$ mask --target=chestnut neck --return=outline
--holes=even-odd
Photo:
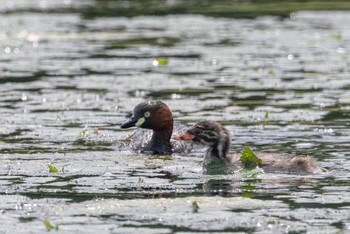
[[[154,154],[171,154],[172,152],[172,146],[170,142],[171,137],[173,129],[173,121],[171,121],[171,123],[160,129],[153,129],[153,132],[152,137],[145,150],[147,151],[151,151],[153,155]]]
[[[159,122],[152,122],[154,123],[153,128],[151,128],[153,131],[152,137],[145,149],[145,151],[148,151],[153,154],[170,154],[174,151],[172,151],[172,147],[170,143],[170,139],[173,132],[173,119],[171,115],[167,118],[163,118],[163,121],[160,120]]]
[[[171,154],[172,152],[172,147],[170,143],[170,139],[173,131],[173,119],[171,111],[168,106],[164,105],[160,105],[157,109],[153,114],[156,118],[151,119],[150,124],[151,122],[151,128],[153,132],[151,140],[146,148],[154,154]]]

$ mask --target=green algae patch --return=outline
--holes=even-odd
[[[163,66],[168,64],[168,58],[164,57],[158,57],[153,61],[153,65],[163,65]]]
[[[43,223],[47,230],[48,231],[54,230],[58,231],[59,229],[58,225],[54,225],[49,222],[48,220],[44,220]]]
[[[49,164],[47,165],[48,167],[50,172],[53,173],[58,173],[58,169],[54,166]]]

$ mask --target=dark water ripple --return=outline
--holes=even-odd
[[[38,7],[26,2],[20,6],[15,4],[13,13],[0,15],[0,155],[0,203],[1,231],[42,233],[46,230],[42,220],[48,220],[64,232],[70,233],[93,231],[163,233],[201,231],[251,232],[261,233],[274,232],[317,233],[321,230],[326,233],[345,232],[350,229],[349,148],[350,92],[349,67],[350,33],[348,25],[350,14],[346,12],[297,12],[292,18],[262,17],[254,19],[226,19],[192,15],[126,18],[122,17],[87,19],[76,13],[61,14],[46,12],[20,13],[21,9]],[[161,99],[171,107],[177,120],[189,124],[205,119],[221,121],[233,134],[232,150],[241,151],[243,144],[260,151],[277,152],[289,156],[298,154],[314,156],[330,172],[326,175],[301,177],[293,175],[261,174],[222,175],[218,176],[203,175],[200,166],[201,154],[177,154],[172,157],[149,157],[120,149],[120,141],[133,131],[123,131],[118,127],[130,114],[135,105],[146,98]],[[89,1],[73,1],[71,7],[82,7],[93,3]],[[167,57],[168,64],[155,66],[154,62],[157,57]],[[44,1],[49,9],[53,9],[62,3]],[[54,165],[60,172],[54,173],[49,172],[47,164]]]

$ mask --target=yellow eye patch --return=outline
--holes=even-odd
[[[145,118],[143,117],[139,119],[138,120],[135,124],[136,127],[140,127],[145,121]]]

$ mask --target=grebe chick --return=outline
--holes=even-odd
[[[161,101],[155,100],[149,100],[140,103],[135,106],[133,113],[130,119],[121,125],[121,128],[137,127],[141,128],[128,138],[131,142],[131,148],[134,150],[141,150],[141,152],[153,154],[171,154],[174,152],[185,152],[190,151],[192,147],[191,144],[179,144],[179,142],[170,142],[173,131],[174,126],[177,134],[184,131],[187,127],[180,123],[174,123],[172,113],[169,107]],[[152,129],[152,132],[148,131]]]
[[[216,161],[220,161],[224,162],[225,172],[228,173],[232,173],[244,167],[240,159],[241,154],[233,153],[229,153],[229,149],[231,141],[229,131],[219,123],[212,121],[203,121],[198,123],[193,127],[174,138],[176,140],[181,140],[198,142],[208,146],[204,159],[203,164],[204,169],[209,168],[212,163]],[[256,152],[256,156],[262,160],[262,169],[266,172],[273,172],[293,174],[320,174],[326,171],[326,170],[320,167],[316,161],[316,160],[310,157],[306,156],[287,157],[272,153],[268,153]]]

